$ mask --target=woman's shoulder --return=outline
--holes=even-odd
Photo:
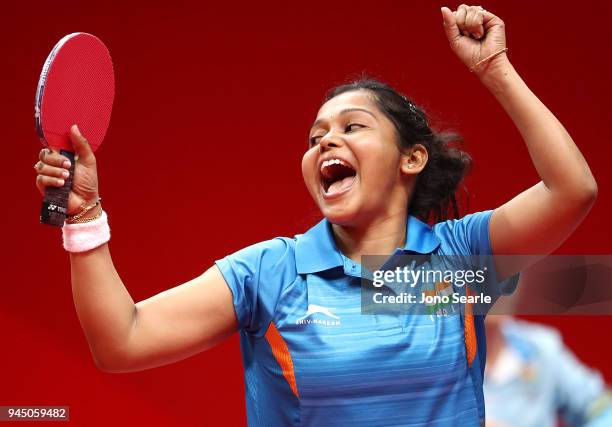
[[[477,225],[483,222],[487,222],[487,225],[490,217],[494,211],[493,209],[486,210],[479,211],[467,214],[460,218],[454,218],[441,221],[433,225],[432,227],[434,230],[447,228],[461,228],[465,229],[472,226]]]
[[[295,248],[297,237],[288,237],[280,236],[251,244],[224,257],[233,264],[251,265],[253,267],[269,269],[282,266],[285,267],[295,267]]]
[[[458,219],[450,219],[439,222],[432,226],[432,231],[441,242],[443,246],[448,247],[449,253],[481,255],[490,254],[489,223],[493,210],[487,210],[470,213]]]

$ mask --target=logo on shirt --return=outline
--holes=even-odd
[[[313,304],[309,304],[306,314],[300,318],[296,320],[296,324],[300,325],[303,324],[319,324],[323,326],[339,326],[341,322],[340,321],[340,317],[332,313],[330,308],[325,307],[318,305]],[[318,316],[313,316],[316,314]]]

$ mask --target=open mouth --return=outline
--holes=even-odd
[[[323,161],[320,168],[320,175],[321,181],[325,194],[329,196],[342,193],[351,187],[356,177],[356,170],[349,164],[346,161],[336,158]]]

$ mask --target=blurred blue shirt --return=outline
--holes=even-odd
[[[604,384],[600,374],[586,367],[564,346],[560,335],[554,328],[514,319],[505,321],[501,326],[507,345],[494,364],[487,366],[484,383],[485,405],[487,413],[487,421],[495,422],[494,426],[531,427],[553,427],[557,425],[557,416],[561,417],[568,427],[612,427],[612,399]]]

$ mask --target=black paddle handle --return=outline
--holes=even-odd
[[[42,224],[46,224],[61,227],[63,226],[67,213],[69,195],[72,187],[75,166],[74,153],[64,150],[60,150],[60,154],[70,160],[71,166],[69,170],[69,177],[65,181],[63,187],[46,186],[45,193],[41,208],[40,221]]]

